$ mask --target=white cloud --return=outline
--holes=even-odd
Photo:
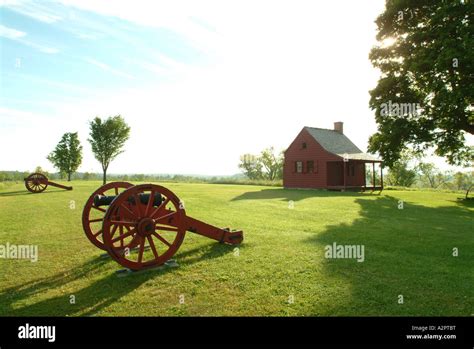
[[[20,42],[26,45],[36,49],[40,51],[41,52],[48,54],[55,54],[60,52],[59,49],[42,45],[32,42],[28,40],[17,40]]]
[[[84,94],[90,92],[92,91],[89,87],[81,86],[77,84],[72,84],[59,81],[51,79],[43,78],[29,74],[25,74],[17,73],[13,74],[9,73],[2,73],[6,76],[16,79],[20,79],[24,80],[28,82],[32,82],[36,83],[43,84],[59,88],[68,91],[66,92],[82,93]]]
[[[88,40],[95,40],[99,37],[97,35],[85,33],[78,32],[74,32],[75,36],[81,39]]]
[[[30,122],[38,117],[36,113],[25,111],[8,108],[2,107],[0,107],[0,117],[5,121],[9,119],[11,120],[14,119],[17,121],[20,119],[22,119],[28,122]]]
[[[218,6],[218,2],[201,1],[197,2],[187,1],[158,1],[136,0],[132,2],[125,0],[118,0],[114,1],[113,6],[106,2],[91,0],[58,0],[64,5],[98,14],[117,18],[135,23],[144,26],[159,28],[166,28],[180,34],[187,39],[189,43],[202,50],[213,50],[218,39],[218,35],[197,22],[190,14],[198,14],[205,13],[209,16]]]
[[[26,34],[27,33],[11,28],[10,28],[0,24],[0,36],[3,37],[13,40],[16,40],[25,36]]]
[[[42,4],[38,2],[31,1],[25,0],[20,1],[1,1],[0,6],[4,6],[9,8],[11,10],[23,15],[48,24],[54,23],[63,19],[58,14],[53,12],[46,4]]]
[[[84,60],[89,63],[93,65],[98,67],[103,70],[111,73],[115,75],[131,79],[134,79],[134,77],[128,74],[111,67],[111,66],[93,59],[89,58],[85,58]]]
[[[123,61],[154,73],[160,76],[174,76],[175,78],[180,75],[190,73],[200,69],[190,64],[186,64],[178,61],[170,57],[159,52],[154,52],[147,56],[147,60],[143,59],[129,58],[125,56],[123,57]]]
[[[16,29],[0,25],[0,37],[4,37],[8,39],[13,40],[18,42],[36,49],[44,53],[51,54],[55,54],[60,51],[56,48],[50,47],[38,44],[29,40],[25,39],[27,33]]]

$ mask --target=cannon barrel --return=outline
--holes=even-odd
[[[93,202],[95,207],[105,206],[109,206],[117,196],[112,196],[96,195]],[[138,196],[141,203],[146,205],[149,202],[150,194],[139,194]],[[162,203],[163,199],[160,193],[156,193],[154,197],[153,206],[158,206]],[[128,201],[133,204],[135,202],[134,201],[133,197],[129,197]]]

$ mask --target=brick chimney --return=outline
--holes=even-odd
[[[343,134],[343,122],[334,122],[334,131],[336,131],[342,134]]]

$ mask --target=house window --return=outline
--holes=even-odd
[[[307,165],[306,170],[307,173],[314,173],[314,161],[307,161]]]
[[[318,160],[316,160],[315,163],[314,169],[314,173],[318,173]]]
[[[295,162],[295,172],[298,173],[302,173],[303,171],[303,163],[302,161],[299,161]]]
[[[306,142],[303,142],[302,145],[302,149],[306,149],[307,147],[307,146]]]

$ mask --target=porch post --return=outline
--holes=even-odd
[[[346,162],[347,161],[343,160],[343,176],[344,192],[346,189]]]
[[[380,168],[381,182],[381,189],[383,189],[383,168],[382,163],[379,163]]]
[[[366,162],[362,162],[363,164],[363,170],[364,186],[364,192],[367,188],[367,178],[366,173],[367,169]]]
[[[375,191],[375,162],[372,162],[373,168],[372,175],[372,179],[373,191]]]

